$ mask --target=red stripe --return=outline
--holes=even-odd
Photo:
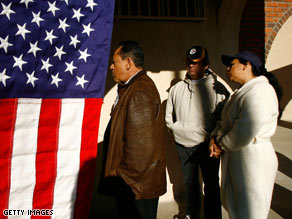
[[[52,209],[53,203],[54,191],[54,187],[56,178],[58,141],[58,132],[60,119],[61,107],[61,99],[43,99],[42,102],[39,121],[38,138],[38,143],[36,159],[36,185],[34,190],[33,203],[33,209]],[[37,218],[39,217],[43,219],[46,218],[52,218],[49,216],[33,216],[30,218]]]
[[[93,189],[93,185],[95,168],[96,164],[97,146],[97,141],[100,115],[101,107],[103,100],[101,99],[85,99],[85,105],[84,114],[82,128],[82,134],[80,158],[80,170],[78,178],[78,182],[77,193],[74,212],[74,219],[81,219],[88,218]]]
[[[0,219],[4,219],[8,217],[3,215],[3,210],[8,208],[9,201],[10,179],[10,174],[11,162],[13,143],[13,138],[16,118],[17,108],[17,99],[0,99],[0,138],[1,142],[0,147],[0,171],[1,175],[0,186]]]

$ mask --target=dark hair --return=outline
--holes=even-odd
[[[261,76],[262,75],[266,77],[271,85],[272,85],[276,92],[279,104],[283,94],[282,88],[275,75],[270,72],[267,71],[264,65],[260,66],[258,70],[256,67],[251,64],[252,66],[252,71],[253,75],[257,76]],[[240,58],[239,57],[239,62],[242,64],[246,65],[248,61],[244,59]],[[281,111],[280,112],[281,114]]]
[[[209,57],[208,52],[206,48],[203,48],[203,49],[205,52],[205,57],[203,59],[203,66],[206,66],[210,64],[209,61]]]
[[[144,61],[144,54],[142,49],[139,43],[135,41],[123,41],[118,44],[118,48],[121,47],[121,48],[118,54],[122,57],[123,60],[128,57],[132,59],[136,67],[143,67]]]

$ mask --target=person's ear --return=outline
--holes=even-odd
[[[248,61],[246,65],[243,65],[243,70],[246,70],[250,68],[252,69],[252,66],[250,62]]]
[[[209,67],[209,65],[205,65],[207,66],[204,66],[204,71],[206,72]]]
[[[129,70],[133,64],[133,60],[131,58],[127,57],[126,60],[126,66],[127,70]]]

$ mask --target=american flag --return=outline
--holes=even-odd
[[[114,4],[114,0],[0,0],[0,176],[0,218],[34,218],[41,214],[43,218],[88,218],[91,198],[97,148],[97,141],[100,113],[103,97],[111,39]]]

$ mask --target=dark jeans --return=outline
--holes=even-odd
[[[216,158],[211,158],[209,155],[208,142],[204,142],[196,146],[189,148],[184,146],[177,143],[176,146],[177,152],[181,162],[182,170],[184,176],[184,180],[186,201],[186,213],[196,219],[199,218],[201,203],[201,198],[199,176],[199,167],[200,167],[202,174],[204,185],[204,209],[205,219],[222,219],[221,202],[220,195],[219,178],[218,173],[219,169],[220,159]]]
[[[120,191],[118,195],[116,195],[116,200],[118,216],[121,219],[156,219],[157,213],[158,202],[159,198],[148,199],[144,199],[140,200],[135,199],[135,196],[130,187],[124,183],[120,188],[119,191]]]

